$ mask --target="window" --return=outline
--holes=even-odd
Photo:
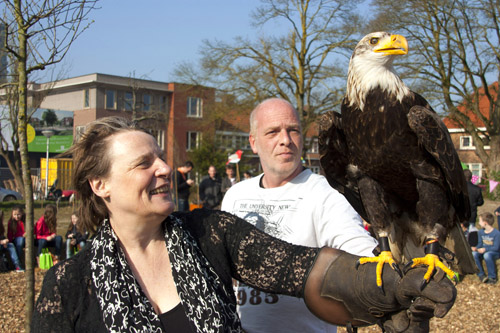
[[[312,172],[316,174],[320,174],[320,167],[318,166],[309,166],[309,168]]]
[[[161,112],[165,112],[166,111],[168,106],[167,103],[167,96],[160,96],[159,103],[159,108]]]
[[[143,94],[142,98],[143,106],[142,110],[145,111],[149,111],[151,110],[152,98],[150,94]]]
[[[201,141],[201,132],[193,132],[189,131],[191,132],[187,132],[186,150],[192,150],[198,148]]]
[[[187,114],[188,117],[202,117],[202,99],[200,98],[192,97],[188,97]]]
[[[89,89],[85,89],[84,92],[84,108],[89,108],[90,106],[90,93]]]
[[[461,136],[460,139],[460,149],[474,149],[472,138],[472,136]]]
[[[311,144],[311,138],[307,138],[306,140],[308,147],[309,147],[307,152],[310,153],[317,153],[319,152],[319,148],[318,139],[316,138],[314,138]]]
[[[480,179],[482,176],[482,163],[465,163],[470,171],[472,172],[472,175],[478,176]]]
[[[106,90],[105,93],[105,108],[108,109],[116,109],[116,91],[114,90]]]
[[[133,109],[133,93],[131,92],[125,92],[124,99],[124,109],[127,111],[132,111]]]
[[[250,150],[251,148],[249,141],[249,133],[241,133],[229,132],[217,131],[216,136],[216,141],[220,148],[229,149],[234,150],[232,149],[237,149]]]
[[[164,150],[165,136],[165,131],[163,130],[151,130],[151,135],[156,138],[158,145],[162,150]]]

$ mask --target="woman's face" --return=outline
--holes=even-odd
[[[102,179],[98,194],[94,188],[95,193],[104,198],[111,218],[116,217],[143,218],[159,218],[164,219],[174,210],[170,189],[172,171],[162,158],[163,153],[152,136],[139,131],[128,131],[115,134],[109,138],[109,157],[111,161],[111,167],[108,177]]]
[[[76,225],[78,221],[78,217],[75,215],[71,215],[71,221],[73,225]]]
[[[12,216],[13,220],[18,221],[20,221],[22,219],[22,215],[23,215],[21,211],[19,210],[13,210],[12,212]]]

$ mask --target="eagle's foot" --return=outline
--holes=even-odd
[[[393,269],[402,277],[402,273],[399,267],[393,258],[391,251],[382,251],[378,256],[374,257],[363,257],[359,259],[356,265],[356,268],[363,264],[372,262],[373,263],[377,263],[376,272],[376,282],[379,289],[384,293],[382,285],[382,272],[384,263],[390,264]]]
[[[405,273],[411,268],[415,267],[419,265],[427,265],[428,269],[424,275],[424,279],[420,287],[420,290],[423,290],[430,280],[435,272],[436,268],[442,269],[446,274],[448,278],[456,283],[458,282],[458,275],[441,262],[438,256],[434,254],[430,253],[424,256],[426,257],[414,258],[406,264],[404,269]]]

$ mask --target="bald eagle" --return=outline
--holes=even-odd
[[[451,278],[456,278],[455,273],[449,267],[461,274],[471,274],[477,271],[470,249],[459,224],[468,219],[470,212],[467,189],[461,165],[446,127],[424,98],[407,87],[398,76],[393,68],[392,63],[397,56],[407,54],[409,45],[403,36],[382,32],[367,34],[357,45],[350,59],[346,92],[341,108],[341,113],[329,112],[320,119],[320,161],[329,183],[343,194],[363,218],[370,223],[379,242],[380,255],[374,259],[363,258],[360,263],[376,260],[381,265],[386,262],[396,268],[395,262],[407,263],[411,266],[426,263],[429,267],[422,284],[422,289],[435,271],[435,267],[439,267]],[[381,279],[378,274],[377,283],[381,288]]]

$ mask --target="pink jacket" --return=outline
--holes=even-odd
[[[35,233],[36,239],[46,239],[47,237],[52,235],[56,233],[51,232],[46,224],[43,215],[36,223],[35,229]]]

